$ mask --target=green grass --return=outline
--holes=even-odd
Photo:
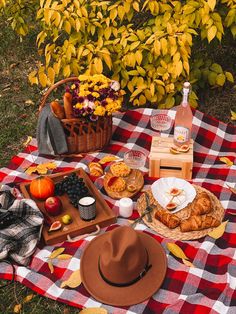
[[[42,92],[38,87],[31,87],[26,76],[35,68],[37,56],[35,44],[36,34],[32,34],[21,43],[11,29],[7,28],[5,24],[0,22],[0,113],[0,124],[1,128],[0,139],[0,167],[7,166],[12,156],[20,152],[23,148],[23,143],[29,135],[35,136],[37,119],[37,112]],[[19,303],[23,304],[22,313],[38,314],[61,313],[79,313],[78,309],[63,305],[55,301],[37,295],[28,303],[23,303],[24,298],[33,292],[31,290],[16,282],[8,287],[0,290],[0,313],[4,314],[13,313],[14,306]],[[235,123],[230,120],[230,109],[236,111],[236,87],[228,84],[227,88],[220,90],[207,90],[199,94],[199,110],[209,114],[227,123]],[[224,47],[216,53],[220,63],[224,62],[224,68],[231,71],[236,74],[235,64],[236,54],[236,50],[232,42],[232,50],[228,47]],[[26,100],[31,100],[32,104],[28,104]]]

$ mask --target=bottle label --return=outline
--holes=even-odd
[[[176,142],[180,143],[184,143],[188,141],[189,139],[189,128],[188,128],[181,126],[176,126],[174,132],[174,138]]]

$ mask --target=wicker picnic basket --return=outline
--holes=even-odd
[[[99,117],[97,121],[93,122],[82,118],[64,119],[61,119],[61,122],[65,131],[68,148],[68,154],[77,154],[96,151],[102,150],[105,145],[109,144],[112,134],[112,115]],[[78,77],[71,77],[59,81],[50,87],[43,96],[40,103],[39,110],[40,111],[43,109],[51,92],[60,86],[69,83],[78,81]]]

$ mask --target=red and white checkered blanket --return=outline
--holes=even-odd
[[[33,256],[29,267],[16,266],[16,280],[29,287],[40,294],[56,300],[79,308],[88,307],[105,307],[110,314],[120,314],[185,313],[236,313],[236,216],[230,215],[229,211],[236,211],[236,196],[228,189],[227,184],[235,188],[236,181],[236,165],[229,167],[218,159],[223,156],[227,157],[236,164],[236,127],[227,125],[196,110],[194,114],[192,135],[194,142],[194,162],[192,182],[213,192],[220,200],[226,211],[225,218],[229,220],[226,230],[222,237],[216,240],[207,236],[197,241],[176,241],[193,263],[195,268],[186,266],[166,249],[166,243],[172,241],[157,234],[142,224],[138,224],[136,228],[148,233],[161,243],[165,250],[168,260],[168,268],[164,282],[159,291],[151,298],[145,302],[128,308],[118,308],[102,304],[93,299],[82,285],[75,289],[61,289],[60,285],[63,280],[67,279],[70,273],[80,267],[80,258],[83,250],[92,237],[72,243],[66,242],[56,245],[65,247],[65,252],[74,256],[71,260],[55,261],[55,270],[51,275],[47,263],[47,258],[56,246],[46,246],[38,249]],[[24,173],[24,168],[51,160],[56,162],[57,166],[56,172],[59,172],[86,166],[89,162],[101,159],[104,155],[111,154],[122,157],[125,151],[132,148],[140,149],[148,155],[151,144],[151,137],[156,133],[150,128],[149,118],[158,111],[150,109],[139,109],[118,114],[112,118],[114,127],[112,140],[109,146],[101,152],[90,154],[80,158],[67,158],[61,159],[51,157],[47,158],[38,156],[37,145],[35,138],[24,151],[13,157],[8,167],[0,169],[0,182],[7,184],[16,184],[34,178]],[[102,187],[102,179],[96,179],[95,183],[110,207],[117,212],[118,202],[108,197]],[[11,267],[4,263],[0,263],[0,278],[11,279]],[[149,186],[156,180],[145,175],[145,187]],[[169,114],[173,119],[176,111],[170,110]],[[126,219],[118,219],[118,224],[124,224]],[[132,217],[137,217],[137,211]],[[108,230],[115,227],[111,225]]]

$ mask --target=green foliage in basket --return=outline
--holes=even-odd
[[[29,79],[32,84],[39,84],[43,87],[53,84],[58,78],[82,74],[103,74],[121,83],[121,87],[126,90],[129,100],[135,105],[143,105],[147,103],[154,103],[161,107],[170,108],[178,102],[178,94],[185,80],[190,80],[193,86],[193,91],[190,99],[193,106],[197,106],[197,98],[195,91],[206,86],[221,87],[228,81],[234,82],[232,74],[226,71],[218,64],[208,58],[207,51],[218,48],[223,36],[236,36],[236,9],[234,0],[188,0],[184,1],[152,0],[102,0],[39,0],[21,0],[19,3],[13,0],[0,0],[2,10],[11,20],[13,28],[23,37],[29,29],[29,12],[25,8],[31,7],[35,14],[34,23],[40,30],[36,40],[39,51],[43,57],[43,63],[29,75]],[[206,55],[197,56],[193,54],[200,45],[202,51],[206,51]]]

